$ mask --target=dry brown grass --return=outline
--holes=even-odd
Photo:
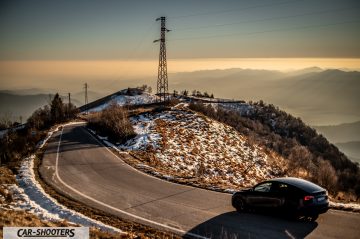
[[[9,191],[5,186],[7,184],[16,184],[16,180],[14,175],[12,171],[8,168],[6,166],[2,166],[1,168],[0,166],[0,204],[2,204],[9,203],[13,201],[12,195]]]
[[[220,190],[226,190],[243,186],[242,184],[248,185],[253,184],[253,178],[260,180],[268,176],[263,173],[258,173],[259,169],[274,170],[274,175],[283,173],[277,166],[276,158],[279,156],[273,152],[269,153],[259,147],[254,147],[248,140],[246,136],[240,135],[230,127],[222,126],[214,121],[186,109],[177,110],[164,112],[171,117],[158,118],[155,111],[153,116],[154,124],[150,131],[159,135],[158,147],[144,148],[134,151],[129,152],[135,159],[125,160],[132,166],[153,175],[161,177],[165,179],[198,187],[207,188],[217,188]],[[262,160],[265,155],[268,155],[268,161],[272,160],[270,169],[268,164]],[[143,163],[152,168],[142,167]],[[237,179],[244,178],[242,182]],[[169,175],[174,177],[169,179]]]
[[[14,175],[12,171],[7,167],[5,166],[1,166],[0,169],[0,184],[16,184],[16,180]]]
[[[8,189],[3,186],[5,185],[0,185],[0,204],[2,204],[11,203],[13,200],[12,194],[10,193]]]

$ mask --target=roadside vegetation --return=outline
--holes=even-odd
[[[349,160],[344,154],[339,151],[337,147],[329,143],[324,136],[318,134],[315,130],[303,123],[300,118],[296,118],[272,105],[267,105],[261,101],[254,103],[250,103],[250,108],[245,111],[241,109],[227,109],[220,107],[214,108],[211,104],[193,103],[189,105],[190,109],[201,113],[211,118],[231,126],[239,132],[247,136],[251,142],[269,149],[273,150],[278,153],[287,160],[287,175],[292,176],[301,177],[312,181],[327,188],[331,194],[338,197],[338,199],[344,199],[346,193],[348,199],[358,200],[360,195],[360,171],[358,165]]]
[[[101,238],[107,239],[114,238],[137,238],[141,239],[152,238],[180,238],[172,233],[165,232],[140,224],[125,220],[89,207],[79,202],[73,200],[61,194],[45,183],[41,178],[37,170],[41,162],[43,150],[37,150],[37,146],[45,137],[49,129],[55,125],[63,123],[75,119],[78,112],[75,106],[63,103],[58,94],[56,94],[50,104],[36,110],[28,120],[24,127],[20,129],[9,130],[0,140],[0,151],[1,155],[0,178],[0,238],[2,238],[2,228],[5,226],[54,226],[58,227],[81,226],[70,223],[66,220],[60,221],[57,220],[53,221],[44,220],[29,212],[21,210],[14,210],[10,205],[16,203],[13,194],[6,185],[17,184],[15,177],[20,164],[23,159],[31,155],[36,155],[35,160],[34,172],[37,180],[45,191],[63,205],[78,212],[109,225],[119,228],[127,233],[124,234],[116,234],[105,232],[95,228],[90,228],[90,238],[94,239]],[[113,105],[103,112],[101,120],[104,120],[106,129],[114,128],[116,133],[124,130],[127,132],[119,137],[130,137],[134,132],[131,125],[127,119],[127,110]],[[117,119],[121,119],[126,124],[118,124]],[[114,139],[118,139],[118,135],[114,135]]]
[[[209,93],[206,91],[202,93],[202,92],[198,90],[194,90],[191,92],[191,96],[203,98],[214,98],[214,94],[213,93]],[[181,96],[185,96],[186,97],[190,95],[189,91],[185,89],[186,90],[181,91],[180,94]],[[179,95],[178,91],[174,90],[173,94],[174,98],[175,96]]]
[[[0,166],[4,165],[14,170],[23,158],[35,152],[36,146],[40,140],[44,138],[46,131],[56,124],[65,122],[73,119],[76,117],[77,111],[76,107],[72,104],[67,104],[63,102],[59,94],[56,94],[50,104],[36,110],[27,121],[27,122],[23,127],[15,129],[10,129],[0,138]]]
[[[93,114],[88,120],[88,127],[93,130],[97,132],[99,135],[107,137],[111,141],[116,142],[123,143],[132,138],[136,136],[133,128],[128,118],[128,110],[124,107],[120,106],[115,102],[111,102],[109,106],[99,113]]]

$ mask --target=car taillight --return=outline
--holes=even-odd
[[[309,201],[315,198],[313,197],[315,196],[305,196],[304,199],[304,201]]]

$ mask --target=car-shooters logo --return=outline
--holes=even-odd
[[[89,227],[3,227],[3,239],[20,239],[24,238],[39,239],[53,238],[62,239],[89,239]]]

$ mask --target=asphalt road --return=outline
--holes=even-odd
[[[321,215],[316,222],[296,222],[272,215],[264,215],[235,212],[230,203],[231,195],[196,188],[172,183],[149,176],[130,167],[93,137],[80,125],[71,125],[54,134],[49,142],[40,171],[45,180],[52,185],[75,199],[102,210],[124,218],[173,231],[180,234],[195,237],[201,236],[213,238],[333,238],[360,238],[360,214],[331,210]]]

